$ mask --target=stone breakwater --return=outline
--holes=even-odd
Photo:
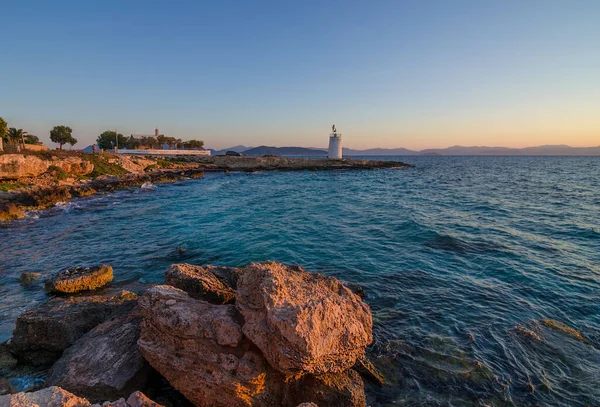
[[[382,384],[384,380],[365,357],[365,349],[372,341],[372,319],[369,307],[357,294],[336,279],[305,271],[301,267],[265,262],[237,268],[176,264],[166,272],[166,284],[149,287],[136,294],[107,288],[102,293],[56,297],[20,316],[12,339],[0,346],[0,373],[10,379],[26,366],[49,366],[44,389],[31,393],[16,393],[9,382],[4,385],[6,396],[0,396],[0,406],[89,406],[93,403],[123,407],[156,406],[173,404],[155,384],[162,381],[185,397],[184,401],[199,407],[273,406],[294,407],[300,405],[340,407],[366,406],[363,377]],[[88,273],[90,279],[98,278]]]
[[[200,156],[180,157],[177,159],[189,163],[196,163],[207,169],[230,171],[246,171],[250,172],[259,171],[290,171],[307,170],[311,171],[330,170],[367,170],[393,168],[402,168],[411,167],[411,165],[397,161],[352,159],[348,158],[333,160],[321,158],[293,158],[270,156],[259,157],[235,156],[210,156],[208,157]]]
[[[192,156],[182,156],[169,159],[135,156],[123,156],[112,154],[87,154],[76,152],[44,152],[37,155],[7,154],[0,155],[0,221],[24,218],[26,211],[45,209],[72,198],[81,197],[104,191],[111,191],[142,185],[147,182],[156,183],[181,181],[186,179],[203,177],[204,172],[220,172],[241,171],[245,172],[266,171],[283,171],[362,170],[410,167],[410,165],[399,162],[389,161],[344,159],[338,160],[270,157],[241,157],[219,156],[212,157]]]

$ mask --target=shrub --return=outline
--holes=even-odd
[[[124,168],[115,163],[110,163],[107,158],[100,154],[86,154],[82,157],[94,165],[94,169],[90,176],[93,177],[97,177],[103,175],[123,175],[129,173]]]
[[[55,165],[51,165],[50,167],[49,165],[47,172],[51,174],[55,177],[56,180],[64,180],[70,177],[70,174],[63,169]]]

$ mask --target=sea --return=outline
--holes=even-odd
[[[18,314],[48,299],[41,284],[23,288],[18,281],[22,272],[38,272],[46,276],[71,266],[107,263],[114,267],[116,286],[162,282],[169,264],[182,262],[236,266],[268,260],[287,263],[364,286],[374,319],[374,341],[367,355],[386,376],[387,384],[382,387],[367,383],[368,404],[372,406],[600,406],[600,157],[467,157],[411,156],[378,158],[412,163],[412,168],[363,171],[212,173],[201,179],[131,189],[74,200],[43,212],[32,213],[25,219],[0,226],[0,342],[10,338]]]

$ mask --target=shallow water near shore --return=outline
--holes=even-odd
[[[368,386],[369,404],[375,406],[410,405],[450,406],[487,405],[537,405],[570,406],[600,405],[600,157],[395,157],[416,167],[373,171],[276,172],[208,174],[202,179],[87,197],[0,227],[0,342],[9,338],[17,316],[25,309],[47,299],[41,283],[24,289],[18,282],[21,272],[34,271],[48,275],[66,267],[104,263],[114,266],[116,286],[132,282],[162,282],[168,265],[178,262],[240,266],[253,261],[273,260],[290,263],[364,286],[373,312],[375,341],[369,353],[377,366],[387,374],[389,385],[383,388]],[[584,341],[541,320],[558,320],[579,331]]]

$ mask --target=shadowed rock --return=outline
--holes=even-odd
[[[58,386],[94,401],[110,399],[128,395],[137,388],[143,388],[147,377],[148,367],[143,358],[137,344],[139,338],[141,317],[135,309],[131,314],[124,315],[98,325],[65,351],[62,356],[52,367],[47,378],[46,385],[53,386]]]
[[[364,378],[380,386],[385,385],[385,378],[367,358],[364,356],[357,359],[354,369]]]
[[[137,391],[130,395],[130,396],[127,400],[127,404],[131,407],[165,407],[161,405],[150,399],[141,392]]]
[[[114,316],[130,312],[137,302],[137,295],[127,291],[123,291],[115,296],[103,296],[99,295],[67,298],[55,298],[34,308],[29,309],[18,317],[11,344],[11,351],[21,360],[36,365],[42,365],[51,364],[59,358],[64,350],[71,346],[86,333],[99,324]]]
[[[188,264],[173,264],[165,274],[165,283],[180,289],[189,294],[192,298],[205,300],[212,303],[219,304],[224,304],[233,302],[235,298],[235,292],[228,286],[222,282],[212,273],[200,266]]]
[[[178,390],[196,406],[259,406],[280,405],[267,390],[267,365],[264,359],[249,341],[243,337],[241,327],[235,307],[231,305],[214,305],[204,301],[193,299],[184,291],[168,286],[156,286],[147,291],[140,299],[140,306],[143,317],[139,346],[145,359]]]
[[[99,265],[99,266],[88,268],[81,268],[79,267],[62,271],[46,282],[45,286],[47,291],[57,293],[74,293],[84,291],[92,291],[105,286],[113,280],[113,270],[111,266],[107,265]]]
[[[358,358],[364,355],[365,347],[372,342],[372,318],[370,308],[337,279],[309,273],[298,266],[287,266],[276,263],[268,262],[252,264],[246,267],[238,283],[236,302],[238,308],[246,319],[242,331],[252,342],[258,346],[272,367],[286,374],[309,373],[318,374],[343,371],[353,366]]]
[[[0,377],[0,396],[10,394],[16,393],[16,391],[10,382],[6,378]]]
[[[211,273],[217,277],[221,282],[227,286],[232,288],[233,290],[237,289],[237,284],[239,279],[243,272],[243,269],[234,267],[218,266],[211,265],[207,265],[203,267]]]
[[[317,376],[307,375],[295,381],[287,383],[287,390],[286,398],[291,401],[284,404],[295,405],[301,402],[310,402],[315,403],[320,406],[335,407],[362,407],[366,406],[366,398],[364,390],[364,384],[359,374],[350,368],[349,370],[341,373],[329,373]]]
[[[5,374],[16,366],[18,362],[11,352],[9,342],[4,343],[0,344],[0,376]]]

